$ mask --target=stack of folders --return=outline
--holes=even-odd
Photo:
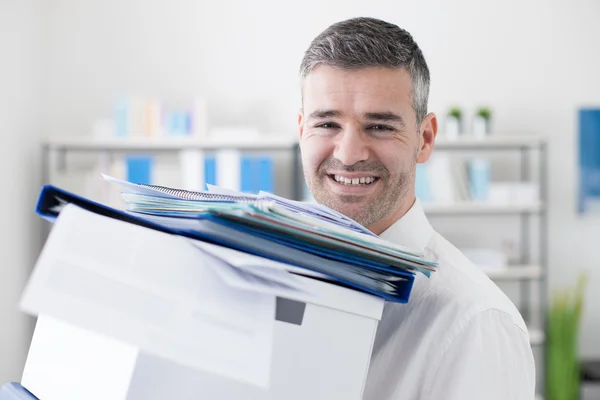
[[[341,214],[321,205],[293,201],[267,193],[261,192],[257,195],[222,190],[213,186],[207,191],[195,192],[158,186],[133,184],[104,175],[106,180],[118,186],[127,205],[127,210],[118,210],[75,195],[53,186],[44,186],[36,209],[39,214],[51,220],[56,218],[65,204],[72,204],[96,213],[150,228],[222,246],[294,266],[294,272],[378,296],[390,301],[404,303],[408,301],[416,273],[422,273],[428,277],[437,267],[437,260],[431,259],[424,254],[384,241],[354,221]]]

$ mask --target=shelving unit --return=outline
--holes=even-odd
[[[425,213],[434,221],[436,216],[463,218],[471,216],[481,219],[487,217],[492,218],[515,216],[519,219],[521,249],[518,265],[512,265],[496,270],[486,271],[488,276],[495,281],[516,281],[520,286],[520,303],[518,307],[527,323],[532,320],[533,310],[530,293],[531,285],[535,283],[539,284],[539,304],[537,308],[538,326],[529,326],[530,343],[541,350],[542,359],[539,365],[544,366],[545,342],[545,319],[547,290],[547,143],[545,139],[535,136],[494,135],[483,139],[464,137],[456,140],[438,139],[435,144],[434,152],[457,152],[466,153],[517,152],[520,156],[520,166],[519,181],[531,181],[533,167],[530,163],[534,152],[538,153],[537,161],[539,192],[539,202],[534,204],[512,205],[504,205],[466,202],[455,204],[424,204]],[[532,248],[530,236],[534,231],[531,221],[533,216],[537,217],[538,249],[538,260],[532,260]],[[544,377],[544,368],[537,370],[536,376]]]
[[[463,203],[445,204],[425,204],[424,209],[428,215],[487,215],[510,214],[521,214],[525,213],[530,214],[541,214],[544,210],[542,203],[535,204],[513,205],[489,204],[473,202],[461,202]]]
[[[294,171],[291,177],[294,190],[300,186],[296,165],[298,160],[298,144],[295,137],[286,136],[264,136],[259,139],[251,138],[242,141],[222,140],[211,138],[173,137],[160,137],[156,138],[139,136],[106,138],[92,138],[85,136],[73,136],[69,137],[56,137],[46,140],[42,147],[42,175],[44,183],[49,182],[52,171],[65,171],[67,155],[71,153],[85,153],[99,155],[109,162],[115,154],[130,154],[149,153],[153,154],[176,153],[187,151],[207,152],[222,149],[235,149],[253,152],[273,152],[290,151],[294,160]]]
[[[44,144],[44,148],[48,151],[79,152],[83,151],[106,152],[110,151],[131,152],[163,152],[189,150],[214,150],[226,148],[232,148],[244,150],[288,150],[293,148],[298,144],[295,138],[275,136],[265,136],[258,140],[252,138],[242,141],[221,140],[210,138],[188,138],[184,137],[158,138],[135,136],[131,137],[94,139],[83,136],[81,137],[60,137],[47,140]]]

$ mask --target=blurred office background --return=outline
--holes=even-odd
[[[83,193],[100,187],[99,170],[126,177],[124,154],[107,156],[107,151],[70,155],[60,151],[59,169],[43,170],[43,143],[84,143],[115,129],[115,110],[123,99],[159,99],[163,105],[190,112],[179,136],[189,135],[193,105],[203,101],[208,132],[257,135],[256,143],[283,143],[272,155],[270,189],[284,196],[306,197],[300,189],[292,187],[293,147],[285,148],[296,139],[299,105],[298,69],[303,53],[313,37],[335,21],[357,16],[374,16],[393,22],[411,32],[425,53],[432,77],[430,108],[440,118],[440,149],[428,169],[421,169],[420,193],[430,201],[429,214],[436,228],[488,270],[528,317],[541,374],[544,369],[546,293],[551,299],[554,289],[574,286],[581,272],[588,272],[578,354],[585,360],[600,358],[600,279],[600,215],[591,210],[582,213],[580,201],[580,156],[581,110],[600,108],[600,54],[596,48],[600,32],[600,2],[592,0],[479,2],[474,0],[326,1],[307,0],[303,2],[226,0],[215,2],[188,0],[0,0],[0,164],[3,178],[0,295],[0,382],[20,379],[34,323],[18,310],[18,300],[43,242],[44,223],[33,212],[40,186],[49,181]],[[154,159],[153,183],[183,186],[186,163],[163,153],[165,168]],[[480,139],[478,113],[485,117],[492,115]],[[450,116],[460,116],[460,129],[454,130]],[[440,178],[435,172],[453,170]]]

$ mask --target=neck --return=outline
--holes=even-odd
[[[381,234],[406,214],[411,208],[416,200],[416,198],[413,192],[411,192],[395,211],[391,214],[368,226],[367,228],[372,232],[377,235]]]

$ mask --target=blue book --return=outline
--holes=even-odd
[[[469,186],[469,194],[472,201],[487,201],[489,198],[489,190],[491,171],[490,161],[488,159],[480,158],[474,158],[468,162]]]
[[[274,193],[274,182],[273,165],[273,161],[271,157],[265,156],[266,157],[261,157],[257,160],[258,164],[258,185],[257,192],[262,191],[272,193]]]
[[[273,163],[270,157],[243,156],[241,162],[241,191],[247,193],[257,194],[261,191],[272,193],[274,192],[273,175]]]
[[[152,178],[153,158],[149,156],[127,156],[126,158],[127,180],[139,184],[152,184]]]
[[[587,211],[591,208],[598,209],[598,204],[600,201],[600,109],[581,109],[579,112],[579,182],[579,212],[583,213]]]
[[[205,158],[205,183],[207,184],[216,185],[216,158],[212,155],[206,155]]]
[[[257,194],[257,186],[255,182],[257,170],[256,165],[256,161],[254,157],[245,155],[246,156],[242,156],[240,164],[241,188],[241,192],[250,193]]]
[[[428,172],[428,165],[420,163],[416,167],[415,188],[415,192],[416,196],[420,201],[425,202],[430,202],[434,200],[432,194]]]
[[[17,382],[11,382],[4,384],[0,390],[0,400],[39,400],[38,398],[25,388],[21,384]]]

